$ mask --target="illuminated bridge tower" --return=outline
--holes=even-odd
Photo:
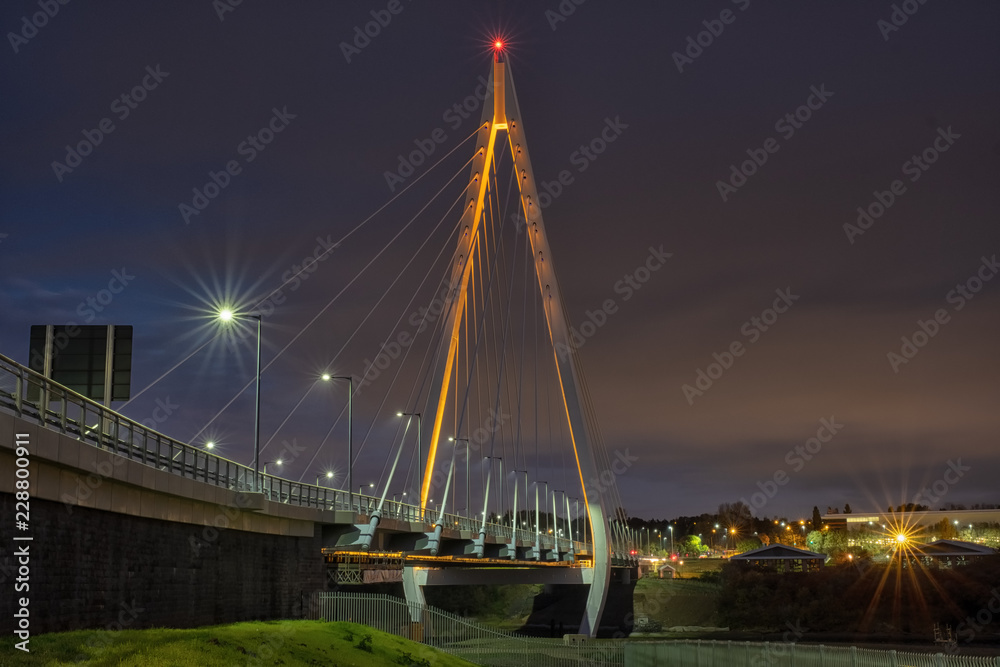
[[[520,112],[510,70],[504,59],[504,44],[498,40],[494,46],[494,60],[488,90],[492,92],[493,105],[485,104],[460,228],[461,232],[451,276],[452,300],[432,371],[429,397],[437,404],[421,491],[421,507],[426,507],[445,415],[446,401],[459,347],[459,338],[472,269],[476,239],[484,214],[484,205],[496,144],[502,131],[507,135],[519,188],[521,207],[530,241],[535,272],[541,296],[578,472],[586,500],[586,509],[592,530],[594,554],[593,577],[580,630],[581,634],[596,635],[607,595],[611,568],[608,537],[609,523],[601,492],[587,488],[587,481],[600,478],[596,456],[599,436],[593,413],[586,400],[575,348],[572,343],[547,237]]]

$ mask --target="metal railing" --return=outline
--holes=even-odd
[[[547,667],[565,667],[585,665],[619,667],[625,664],[623,643],[615,640],[587,640],[569,645],[562,639],[545,639],[525,636],[501,630],[428,606],[421,605],[388,595],[319,592],[312,595],[311,616],[314,620],[354,622],[385,632],[421,642],[478,664],[499,667],[543,664]],[[411,620],[415,617],[421,619],[416,624]]]
[[[628,642],[624,651],[627,664],[642,665],[665,664],[678,667],[702,667],[706,665],[724,665],[728,667],[749,667],[766,664],[771,667],[1000,667],[1000,658],[939,653],[922,653],[840,646],[801,644],[790,642],[762,642],[690,640],[686,641]]]
[[[92,446],[176,475],[236,491],[249,493],[254,491],[254,472],[252,468],[171,438],[83,396],[0,354],[0,408]],[[379,498],[285,479],[272,475],[259,473],[262,491],[271,501],[321,509],[351,511],[368,516],[378,507]],[[437,513],[417,506],[386,500],[381,513],[384,518],[429,524],[437,520]],[[442,521],[445,528],[479,533],[481,520],[453,514],[444,514]],[[512,526],[487,522],[487,535],[509,541],[513,532]],[[517,540],[530,543],[535,541],[534,531],[517,529]],[[542,535],[543,548],[553,549],[553,538]],[[589,550],[590,546],[575,542],[576,553]],[[560,547],[564,549],[569,540],[559,539]]]

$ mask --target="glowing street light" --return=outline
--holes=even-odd
[[[397,417],[410,416],[410,417],[415,416],[418,422],[417,427],[417,470],[421,472],[422,466],[421,437],[422,427],[422,412],[413,412],[397,411]]]
[[[466,512],[471,518],[471,510],[470,489],[471,485],[470,480],[470,462],[469,439],[465,438],[461,438],[449,437],[449,441],[454,443],[454,446],[457,447],[459,442],[465,442],[466,474],[465,478],[466,494]]]
[[[278,459],[274,461],[263,462],[263,471],[264,481],[266,484],[267,466],[270,464],[274,464],[280,467],[283,463],[282,459]]]
[[[245,316],[257,320],[256,361],[256,387],[255,410],[254,443],[254,457],[253,461],[254,473],[254,490],[260,493],[261,489],[259,466],[260,440],[261,367],[261,336],[262,316],[258,313],[250,313]],[[232,321],[238,317],[231,309],[225,308],[218,313],[219,320],[226,324]]]
[[[319,483],[321,477],[325,477],[327,479],[333,479],[335,475],[334,475],[333,471],[327,471],[325,474],[316,476],[316,481],[315,485],[319,487]]]
[[[339,380],[346,380],[348,383],[348,457],[347,483],[348,495],[348,508],[352,508],[353,500],[351,496],[353,485],[353,380],[353,376],[334,376],[329,373],[324,373],[320,376],[322,380],[328,382]]]

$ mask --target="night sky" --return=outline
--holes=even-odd
[[[279,286],[321,243],[336,243],[394,196],[385,174],[436,131],[435,152],[418,174],[474,132],[480,114],[455,111],[490,72],[490,38],[504,34],[538,183],[553,182],[564,169],[573,177],[544,211],[570,319],[578,327],[609,298],[617,309],[580,349],[606,445],[637,460],[617,481],[629,514],[657,518],[699,513],[758,492],[756,515],[804,517],[814,505],[872,510],[909,501],[951,471],[945,495],[925,504],[1000,502],[997,332],[1000,328],[1000,187],[1000,6],[991,2],[641,2],[244,2],[225,12],[226,1],[67,3],[50,19],[37,1],[15,0],[0,8],[6,51],[0,58],[0,262],[0,353],[26,364],[31,324],[132,324],[135,328],[133,393],[150,388],[122,410],[139,421],[170,412],[156,427],[181,440],[215,438],[223,455],[248,464],[252,455],[253,389],[237,394],[254,377],[253,342],[215,338],[209,312],[221,303],[255,304]],[[320,368],[361,377],[410,298],[387,284],[426,238],[424,271],[448,238],[430,231],[462,186],[412,226],[354,283],[349,282],[471,155],[461,149],[333,251],[264,320],[263,430],[264,460],[292,440],[307,448],[283,473],[305,481],[327,467],[345,468],[343,419],[317,454],[316,448],[342,407],[344,387],[307,388]],[[372,428],[355,471],[356,483],[381,478],[385,457],[378,438],[396,428],[395,402],[374,389],[355,397],[356,443]],[[659,249],[672,255],[636,290],[620,284]],[[230,163],[235,167],[218,193],[194,215],[195,195]],[[607,128],[614,138],[599,154],[581,152]],[[274,141],[256,147],[246,139],[270,125]],[[376,36],[360,40],[355,29],[381,19]],[[91,138],[80,158],[66,153]]]

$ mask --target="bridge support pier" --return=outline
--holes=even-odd
[[[404,595],[409,607],[411,622],[416,623],[422,623],[423,611],[426,607],[426,601],[423,590],[423,581],[420,579],[426,579],[425,574],[422,578],[419,568],[404,566],[402,579],[403,581]]]

